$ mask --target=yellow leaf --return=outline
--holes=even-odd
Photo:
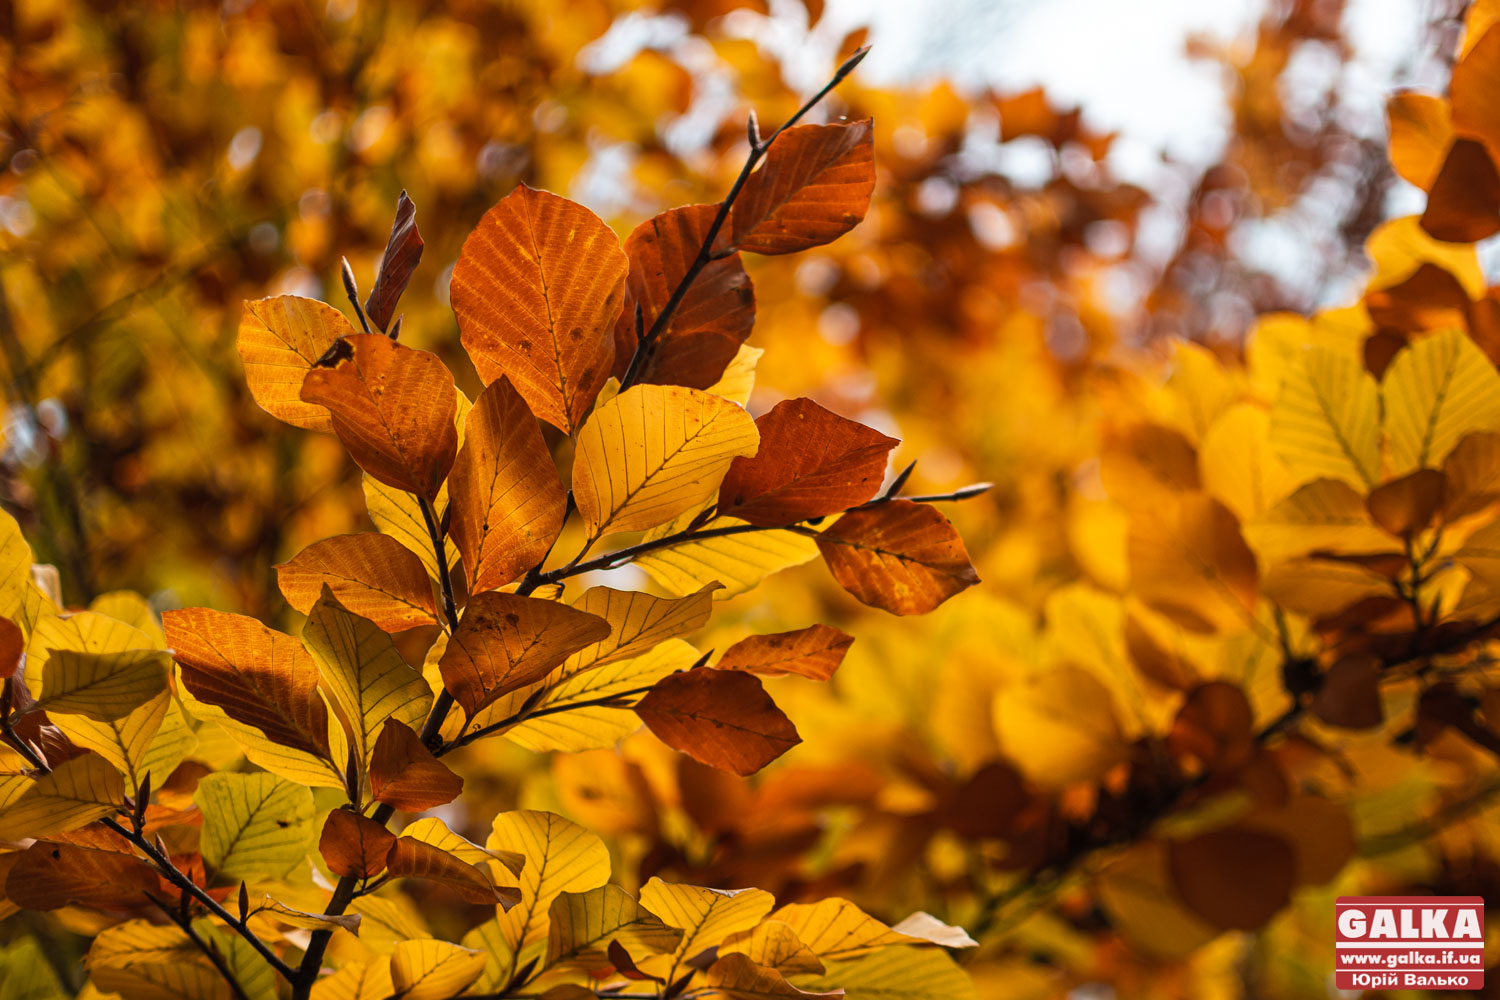
[[[120,774],[97,755],[82,755],[66,762],[27,785],[24,792],[0,810],[0,840],[20,840],[26,838],[40,838],[78,828],[112,812],[123,803],[125,791]]]
[[[402,942],[397,945],[390,959],[390,976],[394,990],[393,997],[403,1000],[446,1000],[457,995],[478,977],[485,964],[485,955],[447,942],[428,939]]]
[[[570,655],[558,673],[562,678],[615,661],[632,657],[654,648],[664,641],[695,631],[706,623],[711,613],[712,587],[707,587],[680,599],[665,599],[634,591],[620,591],[605,587],[594,587],[585,592],[572,606],[577,610],[602,618],[610,627],[609,636]]]
[[[82,612],[65,616],[48,616],[37,622],[28,644],[26,670],[27,687],[34,698],[41,698],[47,662],[55,649],[98,654],[162,648],[164,644],[155,643],[151,636],[115,619],[96,612]]]
[[[1291,495],[1246,524],[1244,530],[1246,540],[1259,557],[1269,565],[1320,550],[1349,554],[1387,551],[1397,544],[1393,538],[1375,525],[1370,517],[1363,497],[1342,481],[1322,478],[1306,484]]]
[[[736,953],[744,955],[755,964],[774,969],[783,975],[818,974],[824,971],[823,963],[807,944],[802,941],[787,923],[770,918],[750,930],[730,935],[719,945],[717,953],[720,957]]]
[[[573,493],[591,539],[607,533],[651,528],[711,499],[734,457],[754,455],[760,439],[753,420],[740,406],[715,395],[679,386],[637,385],[597,409],[578,433],[573,470]]]
[[[1378,480],[1380,463],[1379,398],[1375,379],[1357,362],[1322,346],[1306,348],[1288,373],[1271,413],[1270,444],[1302,482],[1315,478],[1339,478],[1357,487],[1369,487]]]
[[[1296,478],[1270,446],[1270,417],[1266,410],[1254,404],[1237,404],[1222,413],[1205,434],[1199,449],[1199,468],[1203,489],[1226,506],[1243,521],[1262,513],[1290,493],[1296,487]]]
[[[367,511],[372,521],[380,532],[396,540],[418,557],[432,582],[440,583],[440,576],[432,541],[418,500],[413,494],[385,484],[364,473],[361,478]],[[452,536],[445,540],[445,555],[449,568],[458,566],[461,560]],[[446,483],[434,504],[436,509],[440,511],[446,508]]]
[[[111,722],[121,719],[165,690],[170,655],[163,650],[139,649],[100,653],[64,649],[51,651],[43,676],[42,692],[37,707],[48,712],[81,715],[100,722]]]
[[[1375,273],[1368,283],[1371,289],[1387,288],[1406,280],[1425,263],[1431,263],[1450,273],[1457,279],[1472,300],[1484,297],[1487,285],[1473,244],[1447,243],[1433,239],[1420,227],[1420,216],[1409,216],[1386,222],[1376,228],[1366,242],[1366,252],[1375,263]]]
[[[29,637],[39,621],[49,615],[55,615],[57,608],[34,582],[32,576],[33,555],[16,521],[7,513],[0,511],[0,617],[8,618],[20,626]]]
[[[311,1000],[388,1000],[395,992],[391,972],[391,963],[386,960],[365,962],[351,962],[341,967],[334,973],[315,982],[311,991]]]
[[[1117,717],[1114,699],[1102,682],[1081,668],[1063,665],[1031,677],[1023,684],[1006,688],[996,696],[995,723],[1001,746],[1012,761],[1037,785],[1053,788],[1098,777],[1125,756],[1128,748]]]
[[[731,952],[716,960],[708,969],[706,981],[713,995],[727,997],[737,1000],[772,1000],[783,997],[843,997],[846,992],[840,987],[828,992],[804,991],[789,984],[780,971],[758,964],[742,953]],[[818,972],[823,971],[819,962]]]
[[[340,338],[357,332],[338,309],[316,300],[290,294],[246,302],[238,331],[237,348],[246,370],[246,381],[255,401],[270,414],[287,423],[309,430],[332,432],[332,422],[327,408],[300,400],[303,381],[315,362]]]
[[[316,663],[351,734],[354,753],[362,769],[368,765],[373,747],[386,720],[392,718],[418,730],[427,716],[433,696],[422,675],[405,661],[389,636],[368,620],[346,611],[327,588],[312,611],[302,633],[302,642]]]
[[[271,774],[220,772],[203,777],[193,798],[204,817],[201,848],[205,865],[223,880],[250,880],[282,878],[305,861],[313,836],[314,803],[309,789]]]
[[[798,987],[807,990],[844,989],[850,1000],[866,997],[884,1000],[979,1000],[975,986],[969,975],[944,950],[928,948],[888,948],[853,960],[829,963],[826,975],[813,979],[799,980]]]
[[[497,862],[517,876],[525,866],[526,857],[517,851],[484,848],[455,833],[436,817],[425,817],[408,824],[401,832],[402,837],[413,839],[440,849],[469,864],[476,865],[487,865],[491,862]]]
[[[730,400],[742,406],[747,406],[754,387],[757,363],[765,350],[742,343],[738,347],[737,352],[716,383],[710,386],[706,391]]]
[[[179,927],[168,924],[153,924],[145,920],[131,920],[102,931],[96,936],[83,960],[84,967],[91,970],[99,968],[126,966],[138,963],[155,963],[168,964],[185,960],[190,961],[199,954],[196,947]]]
[[[499,975],[506,981],[519,964],[530,959],[532,952],[545,948],[549,925],[549,911],[552,901],[562,892],[583,892],[606,884],[610,873],[609,852],[601,839],[593,833],[553,813],[537,811],[514,811],[497,815],[486,843],[487,849],[517,851],[525,856],[526,865],[520,874],[521,901],[498,919],[500,931],[511,952],[500,959]]]
[[[1217,357],[1204,346],[1176,339],[1172,344],[1172,374],[1167,383],[1174,406],[1175,423],[1194,441],[1200,441],[1219,415],[1235,401],[1235,387]]]
[[[117,993],[132,1000],[232,1000],[232,993],[221,974],[205,960],[198,963],[180,962],[169,964],[135,963],[128,966],[100,968],[92,976],[92,982],[98,988],[109,993]]]
[[[817,958],[830,961],[844,961],[895,945],[912,944],[917,940],[893,929],[865,913],[852,902],[839,898],[828,898],[815,903],[785,905],[771,914],[771,920],[784,923]]]
[[[606,953],[609,941],[618,940],[629,950],[669,951],[677,945],[682,932],[669,927],[641,908],[636,899],[618,886],[607,884],[582,892],[565,892],[558,895],[549,906],[550,930],[545,968],[597,969],[609,964]]]
[[[1395,595],[1391,581],[1377,573],[1360,565],[1308,558],[1287,560],[1272,568],[1262,577],[1262,590],[1268,599],[1284,608],[1316,619],[1333,615],[1366,598]]]
[[[685,933],[675,950],[667,981],[674,982],[676,969],[709,948],[716,947],[728,936],[749,930],[759,924],[775,905],[774,896],[760,889],[725,890],[663,882],[659,877],[652,877],[640,890],[640,905],[669,926],[681,929]]]
[[[1397,354],[1385,373],[1382,386],[1385,433],[1390,448],[1394,475],[1402,475],[1423,467],[1438,467],[1466,433],[1500,428],[1500,372],[1466,334],[1457,330],[1446,330],[1414,342]]]
[[[56,715],[51,719],[76,745],[96,752],[123,774],[127,786],[135,790],[148,772],[154,776],[153,781],[158,783],[171,773],[192,748],[196,740],[181,710],[168,692],[164,691],[124,717],[112,722],[99,722],[80,715]]]
[[[432,936],[415,905],[406,894],[396,893],[391,896],[369,895],[360,897],[351,904],[351,910],[362,917],[360,939],[364,946],[380,953],[389,954],[398,942]],[[388,963],[376,963],[383,969],[388,970]],[[388,994],[381,994],[379,1000],[383,1000]]]
[[[157,648],[166,648],[165,637],[155,611],[147,600],[135,592],[121,590],[101,594],[90,603],[89,610],[125,623],[146,635]]]
[[[763,530],[683,542],[653,550],[633,560],[633,564],[643,570],[667,593],[682,596],[714,583],[723,585],[714,598],[723,601],[752,589],[772,573],[808,562],[818,555],[816,541],[806,535],[782,530]],[[645,540],[656,540],[682,530],[691,519],[691,512],[646,534]],[[703,526],[704,531],[747,524],[735,518],[715,517]]]

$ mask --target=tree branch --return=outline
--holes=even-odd
[[[587,700],[550,705],[534,711],[523,709],[506,718],[460,737],[434,751],[435,756],[441,756],[486,736],[531,719],[543,717],[583,708],[604,706],[626,708],[631,706],[615,705],[620,699],[648,692],[653,684]]]
[[[189,939],[210,961],[228,985],[236,1000],[249,1000],[248,996],[228,965],[222,954],[201,937],[192,926],[191,920],[176,912],[166,904],[148,893],[148,898],[177,926],[182,930]]]

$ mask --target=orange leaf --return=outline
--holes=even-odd
[[[383,332],[387,330],[398,301],[420,260],[424,245],[415,221],[415,205],[403,189],[398,199],[397,209],[391,232],[378,269],[375,282],[365,303],[365,313],[370,323]]]
[[[457,400],[452,375],[436,355],[403,346],[380,334],[357,334],[340,341],[307,375],[300,398],[329,407],[335,432],[356,463],[378,481],[432,500],[436,497],[458,450],[454,419]]]
[[[504,375],[482,391],[466,418],[465,438],[449,478],[450,531],[464,562],[470,594],[495,589],[508,583],[545,557],[565,521],[566,493],[534,416]]]
[[[19,665],[26,643],[24,634],[16,623],[8,618],[0,617],[0,679],[12,677]]]
[[[463,861],[444,850],[410,837],[398,837],[385,860],[391,877],[421,878],[448,886],[467,902],[484,905],[493,905],[498,902],[512,906],[519,898],[516,890],[497,887],[487,873],[478,867]]]
[[[703,763],[744,776],[757,771],[801,741],[794,726],[765,691],[759,679],[744,672],[702,669],[673,673],[663,678],[635,704],[635,711],[657,737],[665,743]]]
[[[755,316],[754,291],[737,252],[708,263],[697,276],[659,335],[647,363],[639,372],[638,381],[707,389],[718,380],[742,343],[750,336]],[[636,349],[635,309],[641,306],[643,331],[650,330],[680,282],[691,267],[720,206],[716,205],[693,205],[666,211],[638,225],[623,245],[630,262],[624,305],[615,327],[615,375],[623,376]]]
[[[319,850],[331,871],[338,875],[359,878],[372,878],[385,868],[387,855],[394,845],[397,837],[376,821],[343,808],[336,808],[329,813],[319,840]]]
[[[1227,828],[1208,832],[1187,840],[1168,843],[1168,865],[1175,887],[1188,907],[1204,919],[1222,929],[1254,930],[1260,927],[1288,903],[1296,874],[1296,855],[1280,837],[1247,829]]]
[[[486,385],[506,374],[538,417],[569,433],[576,429],[611,372],[614,356],[613,328],[621,310],[628,261],[613,231],[588,209],[566,199],[522,184],[490,210],[464,243],[453,272],[450,294],[462,341]]]
[[[1444,505],[1445,479],[1443,473],[1433,469],[1419,469],[1414,472],[1373,489],[1365,501],[1372,520],[1397,537],[1407,537],[1428,527]]]
[[[717,665],[719,670],[740,670],[767,676],[797,675],[820,681],[830,679],[855,639],[840,630],[823,624],[816,624],[804,629],[769,635],[753,635],[736,643],[727,650]]]
[[[148,864],[132,855],[110,850],[96,850],[69,844],[38,841],[16,859],[5,880],[3,896],[16,905],[31,910],[51,910],[72,904],[101,910],[130,911],[147,902],[144,893],[160,892],[160,883],[154,870]]]
[[[298,296],[285,295],[246,302],[237,337],[237,348],[245,367],[247,384],[254,399],[266,411],[284,422],[309,430],[333,432],[333,424],[326,408],[301,399],[302,384],[308,372],[339,338],[357,333],[341,312],[323,302]]]
[[[1450,84],[1450,93],[1453,129],[1458,134],[1481,140],[1499,149],[1500,129],[1496,126],[1500,119],[1500,32],[1492,29],[1484,33],[1479,40],[1454,67]]]
[[[375,799],[404,811],[419,812],[450,802],[461,793],[464,781],[434,756],[411,728],[395,719],[387,719],[375,744],[370,767],[370,782]]]
[[[472,597],[438,664],[445,686],[471,718],[494,699],[542,678],[574,652],[609,636],[611,626],[600,617],[552,601],[492,591]]]
[[[818,535],[817,544],[836,581],[862,602],[899,615],[926,613],[979,580],[960,537],[945,518],[932,506],[898,499],[858,510],[842,516],[832,527]]]
[[[841,417],[805,398],[783,401],[756,420],[761,445],[755,457],[735,457],[720,487],[719,513],[762,526],[781,526],[809,518],[837,513],[872,499],[884,478],[889,451],[899,442],[860,423]]]
[[[772,145],[761,168],[749,177],[731,213],[731,244],[735,249],[764,254],[786,254],[831,242],[857,225],[867,212],[875,181],[872,122],[868,119],[847,124],[801,125],[786,130]]]
[[[1401,93],[1393,96],[1386,102],[1390,134],[1390,157],[1397,174],[1423,190],[1429,189],[1436,178],[1453,137],[1450,107],[1447,101],[1437,96],[1417,93]]]
[[[295,638],[268,628],[252,618],[202,608],[166,611],[163,615],[163,628],[187,689],[200,701],[221,708],[230,718],[261,730],[271,741],[327,760],[330,755],[327,709],[317,691],[319,677],[315,661]]]
[[[307,547],[291,560],[276,566],[279,587],[290,605],[305,614],[310,613],[326,585],[340,604],[348,611],[371,621],[384,631],[398,631],[437,622],[437,608],[429,578],[418,557],[393,537],[373,532],[328,537]]]
[[[1471,139],[1459,138],[1454,142],[1430,189],[1427,207],[1421,218],[1421,228],[1433,238],[1447,242],[1472,243],[1500,232],[1500,176],[1485,145]]]

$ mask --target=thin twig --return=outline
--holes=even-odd
[[[223,955],[202,938],[192,926],[192,921],[177,913],[165,903],[148,893],[148,897],[174,924],[180,928],[193,944],[203,952],[226,982],[237,1000],[249,1000],[248,996],[230,968]]]
[[[648,685],[588,700],[550,705],[533,711],[524,709],[506,718],[460,737],[434,751],[435,756],[441,756],[491,734],[529,720],[583,708],[604,706],[625,708],[630,706],[616,705],[620,699],[647,692],[652,686]]]

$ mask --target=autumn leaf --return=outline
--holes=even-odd
[[[1436,239],[1448,242],[1473,243],[1500,232],[1500,175],[1485,144],[1459,136],[1454,141],[1430,187],[1427,205],[1421,219],[1422,228]]]
[[[19,856],[4,881],[4,896],[26,909],[46,911],[73,905],[114,912],[131,912],[146,902],[145,894],[159,891],[159,878],[149,865],[130,854],[39,840]]]
[[[815,539],[819,549],[838,583],[863,603],[897,614],[921,614],[932,610],[950,597],[979,582],[962,541],[949,523],[933,506],[902,500],[895,500],[855,510],[843,516]]]
[[[1406,92],[1393,95],[1386,104],[1390,138],[1390,149],[1392,165],[1400,176],[1423,190],[1429,190],[1437,176],[1453,137],[1450,105],[1447,101],[1432,95]]]
[[[320,836],[318,849],[330,869],[335,875],[366,879],[373,878],[385,869],[387,856],[395,845],[396,837],[381,824],[359,814],[340,808],[329,812]]]
[[[445,942],[432,940],[400,941],[390,959],[390,977],[396,996],[406,1000],[444,1000],[457,995],[478,977],[485,965],[485,955]]]
[[[125,791],[119,774],[98,756],[84,755],[65,762],[34,780],[21,778],[15,788],[0,795],[0,840],[15,841],[30,838],[40,839],[74,830],[110,813],[123,804]]]
[[[377,480],[430,500],[435,499],[458,451],[454,420],[456,393],[452,376],[437,355],[409,348],[376,334],[358,334],[344,338],[308,374],[301,391],[301,400],[326,406],[331,415],[333,429],[356,463]]]
[[[720,379],[752,331],[755,314],[754,290],[737,252],[712,260],[702,268],[681,298],[664,329],[659,331],[646,362],[637,373],[636,382],[685,386],[708,390]],[[615,347],[614,374],[623,378],[637,348],[636,311],[639,306],[642,333],[652,331],[657,319],[692,266],[720,206],[694,205],[668,210],[638,225],[623,244],[630,263],[623,309],[614,329]]]
[[[610,627],[608,635],[570,655],[561,673],[566,676],[649,651],[667,640],[691,633],[704,625],[710,618],[714,586],[710,585],[682,598],[661,598],[635,591],[623,591],[605,587],[594,587],[584,592],[573,605],[574,609],[602,618]]]
[[[450,531],[463,559],[469,592],[475,594],[504,586],[544,559],[563,525],[567,496],[533,415],[504,375],[483,390],[467,416],[465,439],[449,477]]]
[[[714,947],[731,935],[747,931],[759,923],[772,909],[775,901],[771,894],[759,889],[728,890],[668,883],[654,876],[639,891],[641,906],[670,926],[682,930],[683,936],[673,954],[673,970],[683,963],[694,959],[707,949]],[[670,983],[674,978],[670,973],[666,978]]]
[[[608,377],[614,360],[613,328],[621,309],[628,261],[614,233],[592,213],[575,202],[521,184],[491,209],[464,243],[453,271],[450,294],[462,341],[487,385],[506,375],[537,416],[570,434],[576,430]]]
[[[605,952],[610,941],[621,941],[628,945],[658,952],[674,949],[681,937],[681,931],[667,926],[642,908],[635,898],[618,886],[607,884],[582,892],[561,892],[554,898],[549,908],[549,937],[545,966],[549,969],[563,967],[587,970],[600,968],[609,964]]]
[[[166,689],[167,665],[172,658],[165,651],[141,649],[95,652],[61,649],[52,651],[46,662],[41,695],[36,707],[53,713],[78,714],[100,722],[112,722],[122,718]]]
[[[831,678],[854,641],[852,637],[833,627],[816,624],[801,630],[770,635],[755,635],[739,641],[727,650],[716,666],[719,670],[741,670],[765,676],[778,676],[793,674],[814,680],[825,681]]]
[[[754,773],[801,741],[793,724],[766,694],[758,678],[738,671],[692,670],[668,675],[656,683],[635,706],[635,710],[648,727],[665,743],[708,765],[742,775]]]
[[[1168,864],[1175,887],[1188,907],[1211,924],[1224,929],[1256,930],[1288,902],[1295,875],[1295,854],[1281,838],[1248,829],[1227,828],[1203,833],[1190,839],[1168,843]]]
[[[387,718],[374,744],[370,765],[370,777],[372,792],[376,800],[410,812],[421,812],[450,802],[461,793],[464,781],[431,753],[411,728],[395,718]]]
[[[1467,432],[1500,429],[1500,374],[1469,337],[1457,330],[1446,330],[1420,340],[1401,351],[1387,369],[1381,385],[1384,433],[1390,447],[1394,474],[1402,475],[1418,468],[1439,466]],[[1500,204],[1496,221],[1500,224]]]
[[[760,169],[749,177],[731,213],[729,242],[737,250],[766,254],[786,254],[831,242],[857,225],[865,216],[874,186],[873,125],[869,119],[848,124],[800,125],[787,129],[774,141]]]
[[[824,971],[824,965],[814,952],[800,939],[787,923],[768,918],[752,929],[728,936],[719,946],[716,953],[721,959],[732,954],[742,955],[754,964],[774,970],[782,975],[819,974]]]
[[[472,598],[439,663],[445,686],[471,718],[492,700],[542,678],[574,652],[609,636],[609,624],[601,618],[553,601],[489,591]]]
[[[327,407],[302,400],[301,393],[305,377],[337,340],[357,333],[341,312],[322,302],[298,296],[284,295],[246,302],[237,337],[237,349],[244,364],[247,384],[256,402],[270,414],[287,423],[309,430],[333,432],[334,426]]]
[[[370,532],[330,537],[308,546],[292,559],[275,567],[279,586],[290,605],[308,615],[326,588],[348,612],[367,619],[384,631],[397,631],[437,622],[437,607],[429,578],[417,557],[392,537]]]
[[[632,563],[649,575],[656,584],[669,594],[685,596],[710,585],[718,586],[715,599],[725,600],[753,589],[772,573],[811,561],[819,555],[815,541],[806,534],[785,530],[749,530],[687,540],[653,549],[635,558]],[[655,541],[683,531],[696,512],[689,509],[677,519],[647,533],[645,539]],[[745,526],[749,523],[732,518],[715,517],[703,524],[701,531],[712,532]]]
[[[755,421],[760,437],[760,449],[754,457],[734,459],[719,491],[719,513],[758,525],[778,526],[837,513],[873,499],[884,477],[889,451],[899,442],[861,424],[836,415],[806,398],[781,402]]]
[[[388,240],[377,270],[377,276],[365,303],[365,313],[371,324],[382,332],[387,332],[398,302],[421,258],[424,244],[415,221],[415,206],[403,189],[398,199],[396,213]]]
[[[447,886],[468,902],[487,905],[502,903],[508,907],[517,901],[518,893],[513,889],[497,887],[486,870],[463,860],[432,844],[409,837],[398,837],[394,842],[385,861],[392,878],[419,878]]]
[[[193,798],[204,818],[202,845],[204,863],[222,880],[280,879],[303,862],[312,839],[314,808],[311,792],[307,788],[272,774],[220,772],[203,777]]]
[[[1270,442],[1287,465],[1305,481],[1319,477],[1340,479],[1359,489],[1370,485],[1379,477],[1379,394],[1373,377],[1351,358],[1325,347],[1315,346],[1300,354],[1289,370],[1271,414]]]
[[[597,408],[578,435],[572,478],[575,499],[591,539],[607,533],[651,528],[707,501],[715,492],[733,457],[753,454],[759,441],[754,421],[738,405],[705,392],[677,386],[636,385]]]

